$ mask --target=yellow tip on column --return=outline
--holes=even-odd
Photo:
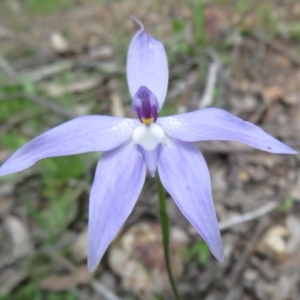
[[[154,119],[152,118],[142,118],[142,122],[147,126],[151,125],[153,123]]]

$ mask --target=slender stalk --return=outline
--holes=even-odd
[[[171,268],[169,250],[169,217],[167,212],[166,205],[165,191],[158,174],[157,173],[156,179],[157,183],[157,187],[159,199],[159,209],[160,219],[162,231],[162,237],[164,252],[165,263],[168,275],[169,281],[173,291],[176,300],[181,300],[177,288],[172,272]]]

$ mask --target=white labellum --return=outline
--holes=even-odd
[[[146,124],[141,124],[134,129],[132,137],[133,141],[141,146],[146,150],[149,151],[153,150],[163,141],[164,137],[164,132],[162,128],[158,125],[154,123],[153,123],[149,126],[144,125]]]

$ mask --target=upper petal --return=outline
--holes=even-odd
[[[223,261],[224,257],[219,227],[214,207],[212,198],[209,172],[205,161],[199,150],[192,144],[176,141],[168,141],[162,148],[159,159],[158,166],[159,174],[163,185],[175,201],[179,208],[185,216],[196,229],[208,245],[212,253],[219,261]]]
[[[77,118],[62,124],[46,132],[35,138],[23,146],[12,155],[0,168],[0,176],[9,174],[23,170],[31,166],[40,159],[51,157],[77,154],[86,152],[101,151],[106,151],[117,147],[126,141],[131,138],[132,132],[138,122],[135,120],[102,116],[91,115]]]
[[[133,98],[141,86],[146,86],[156,97],[159,104],[159,108],[161,108],[166,96],[169,78],[168,69],[168,63],[166,53],[163,44],[159,41],[153,38],[147,34],[143,26],[136,18],[135,21],[139,24],[141,28],[134,36],[130,44],[127,57],[127,79],[131,96]]]
[[[145,180],[145,165],[141,156],[138,151],[136,146],[131,143],[127,143],[115,149],[104,153],[100,159],[97,167],[93,185],[91,190],[89,207],[88,248],[88,268],[90,272],[95,270],[109,244],[118,232],[132,210],[140,193]]]
[[[224,110],[216,108],[207,108],[204,109],[188,113],[181,114],[170,117],[160,118],[157,122],[164,130],[167,134],[182,141],[191,142],[209,140],[226,140],[237,141],[258,149],[273,153],[297,154],[298,152],[274,138],[258,127],[251,123],[245,121],[231,114]]]

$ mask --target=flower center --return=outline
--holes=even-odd
[[[134,129],[132,137],[133,141],[143,147],[145,150],[150,151],[154,150],[163,140],[164,138],[164,132],[162,128],[158,125],[154,123],[148,125],[144,123],[145,124],[141,124]]]
[[[141,122],[147,126],[149,126],[154,122],[156,122],[158,116],[159,106],[158,102],[155,95],[146,87],[145,86],[141,86],[138,90],[133,99],[133,103],[132,107],[137,113],[138,117]]]

